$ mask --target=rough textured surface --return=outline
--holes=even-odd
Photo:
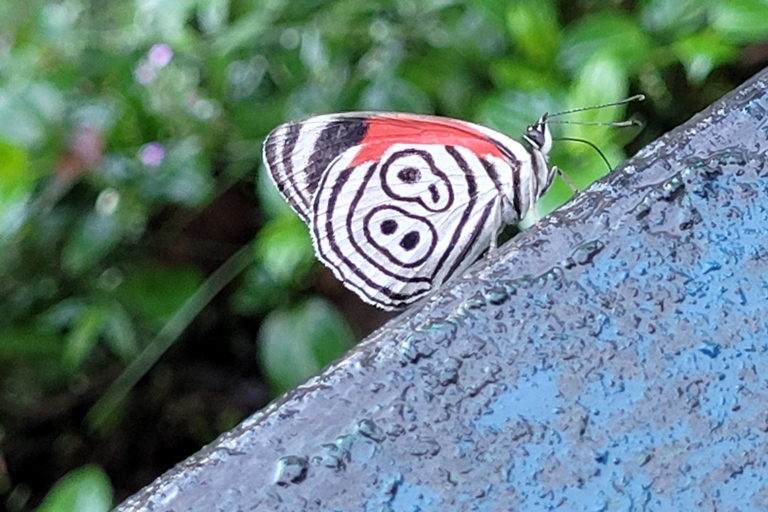
[[[764,373],[768,365],[768,95],[768,73],[764,72],[714,106],[661,139],[550,217],[505,245],[494,260],[481,263],[445,293],[395,319],[320,376],[271,405],[125,502],[119,511],[344,511],[653,510],[768,510],[768,387]]]

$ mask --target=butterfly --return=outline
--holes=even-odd
[[[297,214],[308,226],[317,256],[345,286],[367,302],[388,310],[399,309],[430,294],[453,276],[462,272],[488,248],[495,248],[498,233],[506,225],[516,223],[533,210],[537,201],[550,187],[559,170],[549,164],[548,157],[553,141],[546,114],[524,131],[522,143],[492,129],[464,121],[436,116],[379,112],[354,112],[322,115],[279,125],[265,138],[263,157],[273,182]],[[642,100],[642,94],[616,103],[558,113],[552,116]]]

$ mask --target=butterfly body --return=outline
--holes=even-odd
[[[495,245],[496,237],[503,225],[520,221],[551,184],[554,173],[546,158],[552,143],[545,117],[529,127],[524,136],[526,146],[498,132],[471,123],[440,117],[393,113],[352,113],[326,115],[280,125],[265,140],[264,157],[273,181],[300,217],[308,224],[317,255],[345,285],[368,302],[387,309],[397,309],[423,297],[472,263],[488,246]]]

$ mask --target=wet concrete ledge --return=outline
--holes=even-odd
[[[493,261],[483,261],[444,294],[399,316],[315,379],[272,404],[179,465],[118,507],[118,511],[296,511],[699,510],[768,510],[768,202],[768,72],[763,72],[681,127],[659,139],[573,201],[503,247]]]

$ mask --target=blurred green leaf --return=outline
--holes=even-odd
[[[126,274],[125,278],[115,291],[115,295],[143,318],[148,320],[159,327],[166,323],[169,319],[197,290],[203,281],[199,271],[188,267],[162,267],[149,264],[134,268]]]
[[[34,82],[22,86],[0,89],[0,119],[13,120],[13,122],[0,123],[0,140],[15,145],[29,148],[40,145],[44,141],[49,125],[57,125],[62,122],[64,110],[64,100],[60,91],[49,83],[41,82]]]
[[[677,37],[693,32],[701,28],[706,23],[707,9],[712,2],[708,0],[645,0],[640,9],[640,18],[647,29],[652,32],[665,33],[670,36]]]
[[[62,267],[69,275],[76,276],[88,271],[121,242],[125,227],[117,212],[107,213],[93,211],[82,220],[66,243],[62,255]]]
[[[260,314],[278,305],[288,302],[295,291],[272,279],[271,274],[260,265],[254,263],[245,273],[240,287],[236,290],[231,299],[232,308],[237,314],[245,316]]]
[[[701,33],[694,34],[679,40],[673,45],[674,52],[685,67],[688,79],[695,83],[701,83],[717,66],[734,61],[739,55],[738,48],[732,44],[726,43],[714,32],[709,31]]]
[[[37,325],[28,325],[0,330],[0,360],[12,361],[17,360],[28,360],[33,361],[45,358],[59,358],[62,352],[63,345],[59,336],[55,334],[42,332]]]
[[[64,350],[62,356],[62,367],[67,373],[72,373],[80,368],[80,367],[95,347],[98,341],[102,331],[102,327],[106,317],[104,309],[98,306],[88,306],[83,312],[79,319],[77,319],[72,328],[65,338]]]
[[[480,104],[475,122],[495,129],[513,138],[519,140],[525,132],[527,126],[537,121],[544,113],[561,111],[565,95],[564,91],[555,89],[534,91],[527,93],[510,90],[498,95],[490,95]]]
[[[288,203],[283,197],[272,180],[269,176],[266,166],[264,164],[259,167],[257,179],[257,191],[261,207],[264,212],[270,218],[278,218],[284,216],[295,215]]]
[[[225,28],[228,20],[230,0],[200,0],[198,10],[197,18],[201,27],[206,34],[215,34]]]
[[[735,43],[763,42],[768,36],[768,2],[761,0],[724,0],[711,3],[710,14],[711,24],[715,31],[722,36],[725,41]]]
[[[480,6],[491,21],[495,23],[495,25],[502,28],[506,28],[506,15],[504,2],[500,2],[497,0],[472,0],[472,3]]]
[[[628,96],[629,82],[627,70],[621,61],[610,54],[597,54],[584,64],[572,85],[569,97],[569,109],[574,109],[599,106],[624,99]],[[562,128],[566,136],[589,140],[598,145],[607,139],[607,134],[617,129],[605,126],[592,126],[580,124],[567,124]],[[586,122],[610,122],[623,119],[624,107],[607,107],[587,110],[568,115],[567,120]],[[592,151],[586,145],[583,151]]]
[[[494,82],[499,88],[509,88],[521,91],[556,90],[560,85],[560,80],[553,74],[554,68],[544,69],[531,67],[527,63],[515,58],[499,59],[491,63],[490,71]]]
[[[155,0],[136,0],[137,5],[135,23],[136,28],[147,38],[157,38],[175,44],[185,44],[190,38],[191,34],[188,33],[187,23],[191,16],[199,0],[176,0],[172,2],[159,2]]]
[[[35,176],[30,172],[28,152],[20,147],[0,142],[0,239],[12,235],[21,227],[26,216],[26,204],[30,193],[34,184]]]
[[[628,71],[636,72],[651,59],[655,46],[649,36],[645,34],[637,21],[628,15],[616,13],[601,12],[591,16],[583,18],[567,28],[559,57],[559,61],[562,67],[575,76],[586,64],[590,60],[599,54],[610,55],[616,62],[621,62]]]
[[[102,469],[94,465],[87,465],[75,470],[71,471],[57,482],[55,486],[51,489],[39,507],[34,512],[108,512],[112,506],[112,487],[110,481]]]
[[[82,315],[87,306],[85,301],[80,297],[69,297],[58,302],[36,317],[35,321],[37,325],[42,331],[49,332],[54,332],[68,328],[78,320]]]
[[[551,157],[552,164],[559,166],[580,191],[608,173],[625,158],[619,147],[611,141],[618,128],[577,124],[567,124],[562,126],[562,133],[566,137],[588,141],[596,146],[605,156],[611,165],[609,168],[598,152],[588,144],[581,144],[571,141],[556,141]],[[568,101],[568,110],[602,105],[618,101],[626,98],[629,85],[629,78],[625,68],[610,55],[597,53],[584,65],[572,86]],[[605,123],[623,119],[624,107],[607,107],[576,112],[563,117],[568,121],[595,123]],[[552,188],[537,204],[537,211],[542,217],[561,205],[573,195],[572,189],[559,178]]]
[[[554,64],[555,58],[559,49],[560,29],[557,17],[556,5],[553,0],[539,0],[535,2],[528,0],[515,0],[508,2],[507,13],[507,25],[512,36],[512,41],[531,67],[542,69],[551,69]]]
[[[343,354],[353,341],[352,332],[344,319],[333,306],[320,298],[312,298],[295,307],[288,309],[275,310],[266,317],[259,331],[259,358],[263,369],[275,392],[282,392],[295,386],[315,374],[326,365]]]
[[[603,56],[598,54],[585,64],[572,86],[569,101],[570,108],[579,108],[597,106],[618,101],[626,98],[628,94],[629,78],[623,65],[611,56]],[[583,189],[594,181],[611,171],[595,149],[586,144],[563,141],[558,148],[554,158],[566,152],[568,156],[567,163],[561,167],[579,189]],[[612,142],[618,128],[607,126],[595,126],[579,124],[565,124],[562,131],[567,137],[589,141],[600,149],[613,168],[626,158]],[[568,120],[597,123],[606,123],[624,119],[625,106],[586,110],[568,115]]]
[[[110,302],[107,307],[106,316],[103,323],[102,329],[105,342],[116,355],[120,358],[123,363],[127,363],[131,361],[135,358],[139,351],[133,320],[125,309],[117,302]]]
[[[15,195],[20,191],[23,193],[27,192],[34,181],[34,177],[29,171],[29,161],[28,152],[20,147],[0,142],[0,194],[3,199]]]
[[[430,113],[434,110],[428,96],[415,85],[396,78],[389,77],[373,81],[363,92],[360,101],[360,108],[364,110],[409,112],[418,113]]]
[[[214,50],[218,53],[227,54],[241,48],[250,46],[261,37],[272,27],[283,8],[290,3],[283,0],[265,0],[257,5],[254,10],[240,17],[220,32],[213,44]]]
[[[287,284],[305,275],[314,262],[314,251],[307,227],[297,216],[292,214],[279,217],[271,220],[264,225],[257,236],[254,247],[256,260],[275,282]]]
[[[200,206],[212,196],[214,191],[214,183],[210,174],[210,168],[204,157],[201,141],[195,136],[178,141],[170,142],[166,145],[158,143],[152,143],[141,149],[139,158],[147,162],[141,183],[143,196],[156,201],[165,200],[191,207]]]

